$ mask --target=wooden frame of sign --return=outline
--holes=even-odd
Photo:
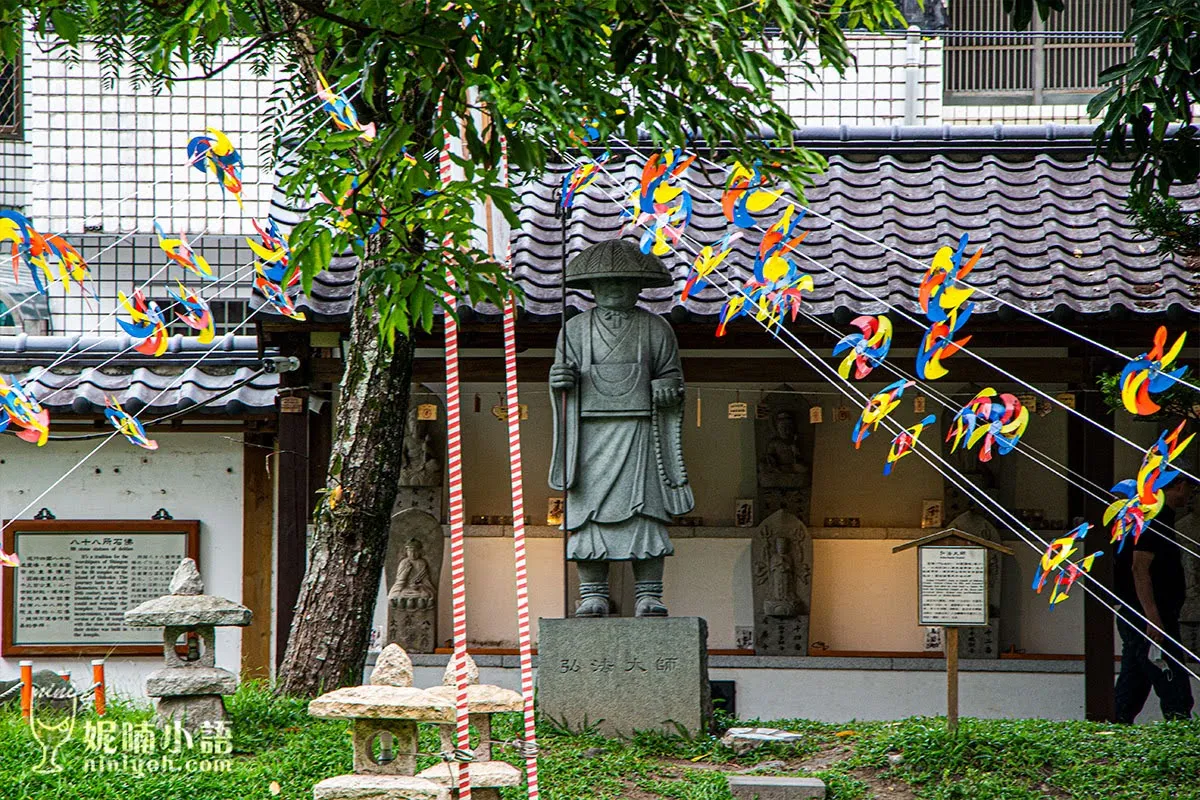
[[[69,520],[47,519],[4,521],[3,549],[20,557],[23,566],[4,570],[2,638],[3,656],[150,656],[162,654],[161,630],[123,630],[123,612],[151,598],[165,594],[171,577],[184,556],[199,562],[199,520]],[[108,619],[98,630],[77,634],[91,620]],[[69,587],[58,586],[69,579]]]
[[[947,716],[948,728],[952,733],[958,729],[958,627],[986,626],[988,622],[987,552],[991,550],[1012,556],[1012,549],[952,527],[893,547],[893,554],[913,548],[918,549],[918,625],[942,626],[946,633],[944,643],[947,666]],[[942,576],[930,575],[931,585],[927,586],[925,574],[928,570],[932,573],[943,572]]]

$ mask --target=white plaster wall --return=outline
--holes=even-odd
[[[28,510],[22,510],[96,446],[97,441],[51,442],[40,449],[9,436],[0,437],[0,518],[31,518],[41,507],[49,507],[59,519],[150,519],[159,508],[165,508],[177,519],[201,519],[200,566],[207,592],[240,602],[242,594],[242,445],[221,434],[188,434],[155,434],[161,449],[153,453],[135,447],[118,438],[110,442]],[[160,665],[161,658],[110,658],[107,669],[112,689],[126,696],[141,697],[143,676]],[[222,628],[217,631],[216,664],[237,673],[240,669],[240,628]],[[68,669],[81,681],[90,677],[90,659],[35,659],[35,668]],[[18,675],[18,658],[0,657],[0,677],[10,678]]]
[[[861,670],[711,669],[710,678],[737,681],[737,702],[739,718],[768,720],[802,718],[830,722],[848,722],[852,720],[884,720],[945,714],[945,672]],[[987,718],[1039,718],[1061,720],[1084,719],[1084,675],[1079,673],[961,672],[960,677],[960,715]],[[1154,697],[1137,720],[1143,723],[1162,719]],[[1194,679],[1194,691],[1200,686]]]
[[[815,540],[813,554],[813,586],[810,643],[823,642],[829,650],[854,651],[891,651],[910,652],[923,650],[923,629],[917,625],[917,576],[915,551],[893,554],[890,549],[901,542],[880,540]]]

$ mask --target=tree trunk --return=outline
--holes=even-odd
[[[325,494],[314,515],[314,531],[308,544],[308,561],[280,674],[279,692],[310,697],[337,687],[360,684],[386,551],[393,505],[396,497],[414,354],[411,340],[397,336],[394,352],[379,337],[374,291],[359,291],[356,295],[346,366],[336,417],[336,426]]]

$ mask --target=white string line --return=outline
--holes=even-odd
[[[81,383],[89,373],[93,373],[126,354],[136,349],[137,344],[133,344],[118,352],[95,366],[82,370],[74,382],[56,389],[44,398],[40,398],[40,402],[45,403],[60,393],[76,387]],[[204,299],[211,300],[221,296],[227,291],[239,287],[237,281],[242,277],[241,273],[253,268],[255,262],[252,261],[237,269],[235,273],[223,278],[220,282],[231,281],[214,294]],[[178,301],[173,301],[159,310],[164,314],[177,306],[182,304]],[[42,375],[48,373],[52,366],[39,372],[37,377],[33,378],[32,383],[37,383],[45,387],[40,379]],[[75,355],[80,355],[109,340],[105,339],[94,343]],[[154,362],[149,360],[146,366],[152,366]],[[226,333],[217,339],[230,335]]]
[[[1040,389],[1019,378],[963,345],[959,350],[984,363],[1011,380],[1030,390],[1073,415],[1144,454],[1146,448],[1113,431]],[[798,248],[789,252],[799,256],[835,278],[848,284],[853,288],[885,306],[923,330],[927,327],[901,309],[813,258]],[[1178,472],[1200,484],[1200,478],[1181,467],[1174,467]],[[698,194],[711,202],[718,202],[702,191],[697,191]],[[765,234],[766,230],[757,222],[755,228]],[[601,169],[616,181],[615,176],[606,168]]]
[[[853,227],[840,222],[780,192],[767,188],[757,188],[757,190],[794,204],[828,223],[900,257],[919,267],[924,271],[929,268],[926,264],[904,252],[872,237]],[[964,286],[974,289],[984,296],[991,298],[1024,314],[1127,361],[1133,361],[1134,358],[1059,324],[1000,297],[979,286],[961,281],[957,281]],[[727,173],[728,167],[706,158],[697,153],[693,153],[701,163],[709,164]],[[616,137],[610,137],[610,141],[616,141],[620,146],[636,155],[642,154],[626,142]],[[1165,371],[1160,374],[1199,392],[1200,387],[1182,379],[1169,376]]]
[[[100,442],[97,446],[71,467],[50,486],[11,518],[10,525],[18,520],[27,512],[37,504],[116,436],[120,435],[120,431],[115,431]],[[181,372],[160,392],[147,402],[140,413],[144,413],[152,407],[154,403],[174,387],[192,369],[198,366],[224,344],[225,336],[218,340],[189,367]],[[262,309],[261,305],[235,328],[225,335],[230,336],[248,323]],[[0,524],[0,534],[5,529],[5,525]],[[133,419],[138,419],[138,414],[132,414]]]
[[[1044,469],[1105,504],[1112,503],[1111,492],[1050,456],[1023,440],[1012,448]],[[961,406],[926,382],[886,359],[882,359],[879,364],[893,374],[917,384],[946,409],[957,412]],[[841,336],[839,331],[815,315],[800,309],[800,313],[834,336]],[[1178,529],[1159,522],[1159,527],[1170,531],[1199,547],[1200,543]],[[1200,554],[1176,541],[1171,541],[1184,552],[1200,560]],[[1031,454],[1034,453],[1066,471],[1062,473]],[[1072,475],[1078,476],[1080,480],[1089,482],[1091,487],[1074,480]],[[1099,488],[1099,493],[1093,491],[1092,487]]]
[[[843,380],[833,367],[829,366],[788,328],[780,326],[773,329],[755,316],[755,321],[810,367],[820,374],[820,369],[816,369],[813,363],[789,344],[782,341],[776,331],[784,333],[811,354],[817,366],[830,370],[838,380]],[[1200,660],[1200,656],[1194,654],[1160,627],[1135,609],[1128,606],[1107,587],[1097,580],[1096,585],[1115,600],[1118,606],[1138,617],[1152,627],[1183,652],[1192,657]],[[1050,544],[996,501],[982,493],[982,498],[1000,510],[1020,527],[1025,529],[1035,540],[1043,544],[1044,548],[1040,549],[1026,538],[1019,530],[1010,526],[1010,530],[1017,534],[1019,538],[1037,552],[1043,554]],[[971,487],[972,491],[978,491],[955,467],[947,462],[937,453],[918,439],[914,439],[914,451],[919,446],[927,450],[941,463]],[[1109,607],[1110,611],[1117,617],[1131,626],[1152,644],[1157,644],[1145,631],[1133,625],[1114,607]],[[964,491],[963,483],[960,483],[922,454],[922,458],[941,474],[951,480],[960,491]],[[906,430],[900,423],[885,416],[880,422],[885,422],[899,434]],[[1164,649],[1164,654],[1172,658],[1188,674],[1200,680],[1200,675],[1196,675],[1181,661]],[[860,402],[865,405],[870,400],[862,391],[848,381],[845,381],[849,388],[860,396]],[[1080,581],[1079,586],[1099,601],[1104,602],[1089,587],[1087,583]],[[839,383],[827,378],[837,388],[853,401],[853,398]],[[724,274],[714,269],[714,273],[731,286],[733,285]],[[711,284],[728,298],[733,299],[731,295],[715,283]],[[605,189],[611,201],[623,208],[623,204]],[[600,163],[599,168],[611,178],[615,177]],[[967,490],[968,496],[979,502],[978,496]],[[1090,573],[1083,572],[1081,577],[1091,579]],[[638,222],[635,216],[635,223],[645,227],[644,223]],[[738,290],[744,298],[748,298],[742,290]],[[667,248],[674,250],[669,243]]]
[[[82,350],[73,352],[70,347],[45,369],[50,370],[100,345],[103,342],[96,342]],[[99,318],[95,325],[87,331],[80,335],[80,339],[98,331],[105,321],[121,311],[121,306],[117,303],[112,310]],[[323,123],[318,126],[296,145],[288,150],[282,158],[291,155],[313,138],[323,127]],[[172,262],[168,261],[164,266],[154,273],[144,282],[134,290],[138,291],[145,288],[164,271],[169,268]],[[208,225],[200,235],[189,242],[189,246],[194,245],[207,235]],[[173,202],[169,208],[182,201],[181,199]],[[136,230],[127,234],[125,238],[134,235]],[[352,99],[358,94],[352,93],[348,99]],[[237,272],[241,272],[246,265],[238,268]],[[22,302],[28,302],[32,297]],[[172,308],[177,303],[171,303]],[[253,260],[247,264],[254,264]],[[310,111],[307,116],[312,116]]]
[[[135,198],[140,192],[169,181],[174,181],[175,177],[166,177],[141,188],[130,195],[102,206],[101,210],[83,219],[84,223],[99,216],[103,216],[104,210],[110,205],[116,204],[118,207],[125,202]],[[102,255],[139,233],[139,229],[135,227],[85,260],[89,267],[99,261]],[[317,126],[295,146],[289,149],[280,159],[292,154],[309,141],[322,129],[323,124]],[[309,119],[315,112],[320,113],[324,106],[317,106],[304,114],[300,119],[293,122],[288,128],[294,129]],[[15,311],[25,304],[41,297],[49,297],[48,291],[45,295],[36,293],[9,308],[9,312]],[[185,168],[193,166],[205,154],[200,153],[179,164]],[[292,113],[315,99],[320,100],[319,96],[312,95],[292,109]],[[194,245],[204,238],[209,226],[206,226],[200,235],[190,241],[188,245]],[[257,136],[272,124],[268,121],[251,133]],[[188,198],[180,198],[171,202],[167,207],[168,212]],[[345,99],[349,102],[358,96],[359,92],[353,92]],[[355,87],[362,79],[351,83],[347,88]],[[61,237],[65,235],[66,230],[55,235]],[[149,280],[139,288],[143,288],[150,282]],[[212,184],[206,180],[206,187]],[[101,317],[101,322],[108,317]],[[156,213],[155,218],[161,215]],[[209,202],[206,198],[203,202]]]

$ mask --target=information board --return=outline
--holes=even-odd
[[[147,600],[166,594],[173,574],[184,557],[197,558],[199,522],[174,520],[134,521],[33,520],[5,523],[4,550],[17,553],[22,566],[4,571],[3,646],[5,655],[150,655],[161,653],[161,630],[130,628],[124,625],[124,612]]]
[[[919,561],[919,624],[937,626],[987,626],[987,550],[983,547],[926,545],[918,547]]]

